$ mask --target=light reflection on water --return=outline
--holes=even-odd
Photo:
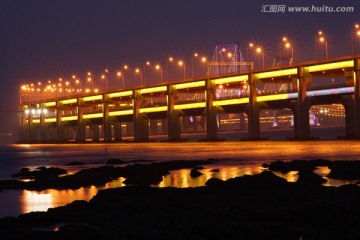
[[[279,160],[288,161],[296,159],[315,159],[320,158],[332,160],[360,160],[360,143],[356,141],[310,141],[306,142],[264,141],[260,142],[236,142],[200,143],[196,142],[178,143],[100,144],[43,145],[14,145],[4,148],[0,148],[0,179],[9,179],[12,173],[18,172],[23,167],[35,168],[41,166],[65,168],[71,175],[80,169],[103,166],[109,158],[118,158],[128,161],[140,159],[161,161],[180,160],[205,160],[209,158],[223,159],[213,165],[206,165],[200,172],[204,174],[197,178],[190,178],[190,169],[171,171],[169,175],[163,177],[163,181],[156,187],[192,187],[203,186],[208,179],[214,177],[224,180],[247,174],[256,174],[262,171],[261,164]],[[107,188],[122,187],[125,178],[121,178],[102,186],[82,188],[77,190],[48,190],[39,192],[33,191],[20,191],[14,190],[0,192],[0,217],[8,215],[16,216],[21,213],[33,211],[45,211],[49,208],[64,205],[75,200],[89,200],[101,189]],[[285,174],[275,173],[291,182],[296,181],[298,176],[296,172],[292,172]],[[329,179],[325,186],[336,186],[346,183],[354,183]],[[83,166],[64,166],[71,161],[80,161],[87,164]],[[325,168],[320,168],[315,171],[323,177],[330,171]],[[209,172],[214,168],[219,169],[219,172]]]

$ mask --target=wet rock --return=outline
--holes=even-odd
[[[214,169],[210,170],[210,172],[220,172],[220,170],[218,169]]]
[[[317,186],[327,182],[327,180],[318,175],[311,170],[310,169],[306,169],[304,170],[300,170],[298,173],[299,177],[296,183],[298,184],[305,185],[308,187],[317,187]]]
[[[333,163],[328,166],[331,170],[331,171],[327,176],[327,177],[336,179],[349,180],[360,180],[360,161],[334,161]]]
[[[120,159],[109,159],[106,164],[111,165],[123,164],[126,163],[126,162]]]
[[[222,186],[224,185],[224,181],[220,179],[216,178],[210,178],[210,179],[206,181],[205,185],[208,186]]]
[[[18,173],[13,174],[12,176],[14,177],[26,179],[35,179],[56,177],[67,173],[67,171],[63,169],[55,167],[45,168],[47,167],[39,167],[32,171],[22,171]]]
[[[196,169],[195,168],[191,170],[190,174],[191,178],[196,178],[202,175],[204,175]]]

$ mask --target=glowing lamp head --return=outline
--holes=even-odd
[[[229,52],[227,55],[228,58],[231,58],[233,56],[232,53]]]
[[[25,109],[24,113],[27,115],[30,114],[30,110],[29,109]]]
[[[179,61],[178,64],[179,66],[183,66],[184,64],[184,62],[183,61]]]
[[[253,43],[249,43],[249,47],[252,48],[254,47],[254,44]]]
[[[287,42],[288,41],[287,37],[283,37],[282,40],[283,42]]]
[[[147,66],[150,66],[150,62],[148,60],[146,63]]]
[[[198,57],[198,53],[194,53],[194,57]]]
[[[128,65],[124,65],[124,69],[128,69]]]
[[[31,109],[31,114],[35,114],[36,112],[36,110],[35,109]]]
[[[318,35],[320,36],[324,33],[322,31],[318,31]]]
[[[257,53],[261,53],[262,52],[262,48],[258,47],[257,46],[256,51]]]
[[[291,46],[292,45],[288,42],[285,44],[285,48],[290,48]]]
[[[120,76],[118,77],[122,76],[122,73],[121,72],[117,72],[117,76]]]
[[[169,61],[172,62],[173,62],[174,59],[171,57],[169,57]]]
[[[203,63],[207,61],[206,57],[202,57],[201,60]]]
[[[36,112],[39,116],[40,115],[42,111],[40,110],[42,109],[37,109]]]
[[[355,24],[355,28],[357,29],[360,28],[360,25],[359,24]]]
[[[325,42],[325,38],[323,37],[322,37],[318,40],[321,42]]]
[[[357,36],[359,36],[360,38],[360,30],[358,32],[357,30],[357,34],[356,32]]]
[[[158,70],[160,70],[160,65],[156,65],[155,68]]]
[[[138,73],[141,71],[137,68],[136,70],[135,68],[135,72]]]

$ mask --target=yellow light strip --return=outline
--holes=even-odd
[[[176,110],[188,109],[195,108],[203,108],[207,105],[206,104],[205,102],[198,102],[200,103],[195,103],[183,104],[175,105],[174,108]]]
[[[140,94],[153,93],[158,92],[162,92],[167,91],[167,87],[165,86],[158,86],[160,87],[155,87],[140,89]]]
[[[175,88],[178,89],[185,89],[190,88],[201,87],[205,86],[205,80],[203,81],[191,82],[187,83],[183,83],[174,85]]]
[[[56,102],[55,101],[53,102],[49,102],[42,104],[46,107],[49,107],[56,106]]]
[[[128,96],[132,96],[132,94],[133,94],[131,90],[127,91],[119,92],[109,93],[108,96],[110,98],[121,97]]]
[[[121,111],[109,112],[109,116],[116,116],[127,115],[131,115],[133,114],[133,110],[123,110]]]
[[[32,123],[40,123],[40,119],[34,119],[33,118]]]
[[[279,70],[275,71],[265,72],[255,74],[259,79],[266,78],[278,77],[283,76],[296,75],[297,73],[297,69],[295,68],[290,68],[292,69]]]
[[[167,111],[167,106],[159,106],[157,107],[153,107],[140,109],[140,113],[144,113],[155,112],[160,112]]]
[[[86,101],[84,102],[89,101],[102,100],[102,95],[93,95],[95,96],[91,96],[83,97],[83,101]]]
[[[238,76],[225,78],[216,79],[212,80],[214,83],[215,84],[224,84],[234,82],[238,82],[247,81],[248,79],[248,75],[242,75]]]
[[[63,117],[62,116],[61,121],[70,121],[77,120],[77,116],[68,116],[67,117]]]
[[[56,118],[46,118],[45,121],[45,123],[51,123],[56,122]]]
[[[333,63],[322,64],[320,65],[309,66],[307,67],[309,72],[325,71],[328,70],[339,69],[352,67],[354,66],[354,62],[351,60],[347,61],[345,61]]]
[[[77,99],[75,98],[71,99],[68,99],[60,101],[61,103],[65,105],[66,104],[68,104],[77,103]]]
[[[234,99],[218,100],[213,102],[213,106],[222,106],[227,105],[244,104],[249,103],[249,98],[237,98],[239,99]]]
[[[262,96],[258,96],[257,99],[258,102],[266,101],[270,101],[279,100],[289,99],[289,94],[285,93],[281,94],[278,94]]]
[[[83,119],[99,118],[102,118],[103,117],[103,113],[96,113],[92,114],[89,114],[83,115]]]

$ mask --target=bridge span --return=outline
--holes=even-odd
[[[65,142],[72,140],[79,142],[84,142],[90,137],[92,141],[96,142],[100,141],[109,142],[122,140],[122,128],[125,126],[127,132],[132,132],[135,141],[149,141],[149,131],[153,128],[150,120],[157,119],[161,121],[169,141],[181,141],[181,118],[185,116],[203,116],[205,120],[206,140],[211,141],[219,140],[217,135],[218,127],[217,115],[221,113],[246,113],[248,120],[248,140],[256,140],[261,139],[260,125],[260,112],[265,109],[290,109],[294,117],[294,139],[310,139],[309,112],[310,106],[322,104],[342,104],[345,109],[345,118],[346,138],[360,138],[360,55],[355,55],[337,58],[320,60],[289,65],[250,70],[218,75],[208,75],[203,77],[123,89],[117,89],[95,93],[73,95],[59,98],[32,100],[21,102],[19,108],[20,142],[26,143],[41,142]],[[340,78],[340,83],[332,82],[328,79]],[[313,79],[317,79],[316,85]]]

